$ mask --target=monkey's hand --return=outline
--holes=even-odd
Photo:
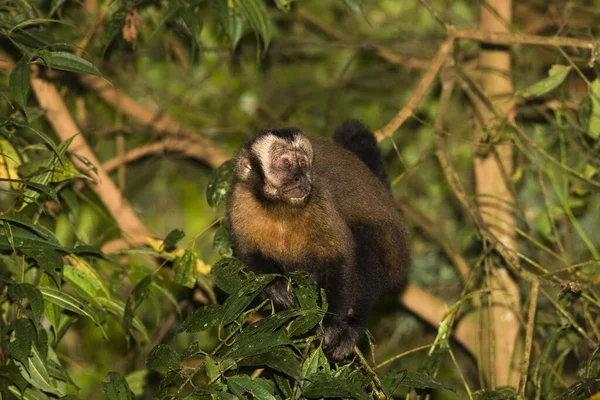
[[[322,343],[323,349],[329,360],[336,362],[340,362],[349,356],[359,338],[360,334],[348,324],[339,320],[330,319],[329,321],[324,321],[324,326],[323,330],[324,338]]]
[[[288,309],[296,307],[296,300],[295,296],[292,292],[288,286],[288,280],[282,277],[278,277],[266,287],[265,290],[266,295],[273,301],[278,308]]]

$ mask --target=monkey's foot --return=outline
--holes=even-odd
[[[348,325],[340,323],[329,325],[324,327],[324,337],[322,345],[324,351],[326,355],[331,361],[340,362],[349,356],[360,336],[358,332]]]

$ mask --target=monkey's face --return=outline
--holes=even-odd
[[[312,189],[310,161],[308,154],[300,148],[290,143],[274,143],[271,147],[268,158],[263,165],[264,177],[264,192],[266,197],[275,200],[280,200],[293,205],[304,205]]]
[[[242,149],[238,156],[237,176],[242,181],[247,182],[257,190],[267,199],[271,201],[280,201],[293,206],[304,206],[310,196],[312,188],[311,166],[312,162],[312,146],[306,137],[302,135],[296,135],[291,138],[282,138],[266,132],[255,140],[249,148]]]

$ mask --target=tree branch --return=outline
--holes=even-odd
[[[540,45],[560,47],[573,47],[591,49],[596,46],[600,45],[599,41],[590,40],[575,38],[555,36],[551,37],[545,36],[532,35],[513,33],[459,29],[453,31],[455,38],[476,40],[480,42],[499,45],[512,45],[517,44]]]
[[[70,114],[61,96],[53,84],[34,75],[31,80],[31,86],[40,106],[45,112],[46,117],[61,141],[65,141],[75,136],[69,150],[72,153],[84,158],[97,168],[98,181],[91,184],[91,187],[105,205],[127,239],[135,243],[144,242],[146,237],[150,236],[150,232],[133,209],[128,201],[122,194],[101,166],[95,155],[86,142]],[[71,158],[78,168],[86,170],[90,167],[82,162],[80,158],[73,156]]]
[[[373,133],[379,142],[388,137],[392,137],[395,131],[410,117],[417,106],[432,84],[439,71],[446,59],[453,46],[453,37],[451,34],[440,47],[429,68],[419,82],[409,101],[387,125]]]
[[[102,164],[103,170],[110,172],[121,165],[129,163],[139,159],[153,154],[171,152],[180,153],[184,156],[202,161],[207,158],[206,149],[203,145],[186,138],[168,138],[163,140],[147,144],[133,149],[121,156],[114,157]]]
[[[158,133],[174,135],[182,135],[191,137],[200,146],[204,149],[203,156],[201,160],[212,167],[217,167],[230,158],[228,154],[213,142],[205,138],[198,132],[190,128],[185,127],[167,113],[157,112],[149,107],[141,104],[135,100],[112,87],[109,82],[95,76],[87,75],[80,75],[79,79],[83,85],[94,91],[104,100],[125,114],[143,124],[148,126]]]

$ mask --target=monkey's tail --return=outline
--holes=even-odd
[[[334,142],[345,148],[353,153],[361,159],[374,174],[378,178],[390,189],[387,174],[385,170],[383,160],[375,138],[369,129],[358,120],[349,120],[341,124],[336,130],[334,134]]]

